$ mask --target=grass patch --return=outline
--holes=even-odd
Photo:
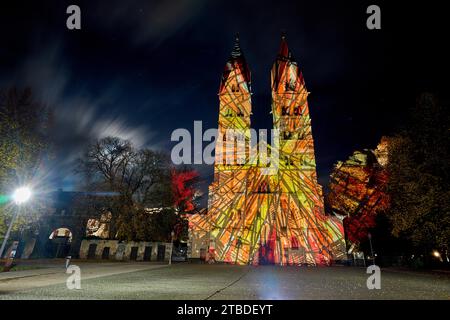
[[[41,268],[40,266],[32,265],[15,265],[8,271],[23,271],[30,270],[39,269]],[[4,267],[2,265],[0,268],[0,272],[2,272],[4,271]]]

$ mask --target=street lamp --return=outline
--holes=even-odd
[[[443,261],[441,254],[438,252],[440,251],[434,250],[432,253],[435,258],[437,258],[440,262],[444,262]]]
[[[31,191],[29,187],[21,187],[17,189],[16,189],[12,197],[15,203],[19,205],[28,201],[31,197]]]
[[[371,253],[372,259],[372,264],[375,265],[375,256],[373,250],[372,243],[371,238],[372,240],[372,236],[370,232],[368,234],[368,238],[369,240]]]
[[[25,186],[23,187],[17,188],[14,192],[12,196],[13,201],[19,206],[24,203],[28,201],[31,197],[32,193],[30,188]],[[10,223],[6,234],[1,247],[0,250],[0,259],[2,258],[5,247],[10,235],[11,230],[17,216],[19,210],[15,210],[14,214]]]
[[[172,261],[173,248],[173,244],[174,236],[175,234],[173,230],[171,233],[171,243],[170,252],[169,261],[169,265],[171,265]]]

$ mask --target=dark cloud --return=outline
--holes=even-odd
[[[205,129],[217,126],[218,108],[217,92],[222,69],[232,47],[235,33],[240,32],[241,44],[252,72],[253,110],[252,126],[256,128],[270,128],[270,67],[277,53],[281,31],[286,31],[290,48],[303,70],[310,95],[309,100],[320,182],[325,184],[333,164],[338,160],[346,159],[354,150],[374,147],[381,136],[395,131],[403,122],[406,110],[413,104],[417,92],[429,88],[442,88],[437,79],[448,75],[448,49],[443,48],[441,19],[432,18],[439,8],[428,6],[395,7],[382,2],[382,30],[370,31],[365,27],[366,9],[370,2],[278,1],[274,2],[185,0],[177,1],[76,1],[82,12],[82,31],[70,31],[65,28],[66,8],[72,1],[17,1],[8,6],[3,2],[0,9],[0,86],[31,86],[39,99],[55,108],[57,119],[55,137],[60,150],[59,162],[64,168],[57,172],[68,180],[73,179],[70,165],[89,141],[111,134],[130,139],[139,146],[170,150],[170,133],[177,128],[193,129],[193,120],[202,120]],[[212,166],[200,166],[205,181],[211,178]]]
[[[173,35],[198,15],[206,2],[206,0],[190,0],[168,1],[126,1],[114,0],[95,5],[97,6],[92,10],[94,18],[102,17],[96,21],[99,27],[106,28],[109,33],[116,34],[120,31],[125,31],[133,44],[138,45],[148,44],[152,47],[157,46],[160,42]]]
[[[55,168],[54,173],[60,176],[56,179],[63,182],[66,178],[72,180],[74,162],[82,153],[85,147],[94,140],[109,136],[115,136],[132,141],[137,148],[148,146],[153,134],[144,123],[138,124],[131,122],[119,100],[120,84],[110,83],[102,88],[102,91],[94,96],[90,93],[88,88],[81,88],[77,90],[70,89],[72,75],[64,60],[62,42],[56,41],[50,46],[45,48],[41,47],[38,53],[31,55],[20,64],[15,72],[4,78],[0,82],[0,87],[7,88],[19,85],[23,87],[27,86],[32,88],[35,100],[39,101],[52,109],[54,114],[54,124],[52,128],[53,141],[55,145],[56,158],[51,165]],[[52,176],[48,172],[47,177]]]

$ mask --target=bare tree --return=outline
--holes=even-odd
[[[147,149],[141,150],[135,149],[130,142],[116,137],[107,137],[96,142],[88,147],[84,155],[79,161],[76,171],[84,176],[84,189],[92,192],[102,193],[107,192],[110,196],[105,198],[103,209],[109,210],[112,214],[112,223],[111,230],[121,238],[134,238],[134,231],[132,225],[132,221],[137,212],[142,212],[147,207],[166,202],[160,197],[154,196],[158,191],[157,185],[164,184],[170,172],[168,158],[165,154]]]

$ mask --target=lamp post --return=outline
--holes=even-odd
[[[375,258],[372,245],[372,240],[371,242],[372,237],[371,233],[368,233],[368,237],[370,245],[371,254],[372,258],[372,264],[375,265]]]
[[[170,252],[169,261],[169,265],[171,265],[172,261],[173,246],[173,242],[174,236],[175,234],[173,230],[171,233],[171,245]]]
[[[12,197],[13,201],[19,206],[24,203],[28,201],[31,197],[31,192],[30,188],[26,187],[21,187],[17,189],[13,193]],[[15,210],[15,211],[9,225],[0,250],[0,259],[2,258],[3,254],[5,248],[11,232],[12,227],[16,219],[18,214],[18,210]]]

